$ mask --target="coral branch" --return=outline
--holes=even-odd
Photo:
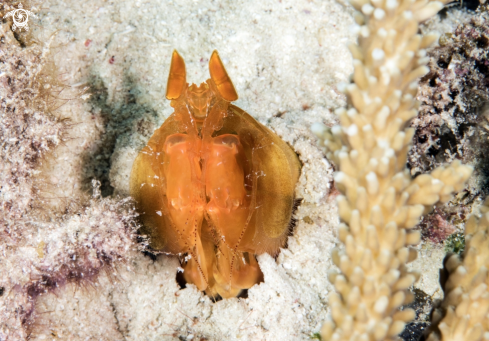
[[[444,300],[433,310],[431,332],[427,341],[442,340],[446,341],[467,340],[475,341],[486,340],[489,334],[489,293],[488,289],[489,279],[487,265],[489,261],[489,239],[488,235],[489,221],[489,198],[480,209],[482,215],[479,220],[474,213],[466,223],[465,232],[466,247],[461,258],[458,254],[449,255],[445,258],[444,267],[449,276],[442,284],[445,295]]]
[[[417,251],[408,247],[420,242],[420,232],[411,230],[419,221],[421,215],[430,211],[436,203],[446,203],[454,193],[461,190],[473,171],[456,160],[451,166],[436,168],[431,175],[425,174],[412,179],[405,167],[407,154],[415,130],[405,127],[417,113],[418,104],[415,100],[419,78],[428,72],[425,49],[438,38],[434,33],[423,37],[418,34],[418,23],[430,17],[443,7],[442,3],[422,1],[371,0],[367,1],[352,1],[352,5],[361,12],[356,13],[355,19],[358,25],[354,28],[359,34],[359,43],[350,47],[354,60],[353,83],[342,86],[352,108],[336,110],[341,124],[330,129],[320,125],[312,127],[328,151],[327,155],[340,166],[335,178],[336,185],[342,194],[338,198],[338,209],[341,222],[338,235],[345,248],[333,250],[333,261],[341,272],[331,271],[329,277],[337,292],[329,295],[332,319],[326,322],[321,331],[323,340],[395,340],[407,322],[414,318],[414,311],[409,308],[399,312],[398,308],[413,301],[413,296],[408,289],[419,277],[420,273],[408,271],[406,265],[417,257]]]

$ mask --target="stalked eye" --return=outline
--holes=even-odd
[[[214,138],[213,143],[215,145],[225,145],[229,147],[237,146],[239,142],[239,140],[237,136],[235,135],[228,134],[220,136]]]
[[[209,68],[212,79],[216,85],[219,92],[223,99],[230,102],[234,101],[238,99],[238,95],[231,80],[228,75],[222,62],[217,51],[214,51],[211,56],[209,63]]]
[[[188,139],[188,136],[184,134],[174,134],[169,136],[168,136],[164,144],[164,149],[165,153],[170,153],[170,152],[174,146],[179,144],[186,143]]]
[[[166,97],[167,99],[172,100],[179,98],[183,92],[187,83],[186,82],[186,71],[185,64],[183,59],[176,50],[173,51],[171,63],[169,77],[168,77]]]

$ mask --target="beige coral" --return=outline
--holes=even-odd
[[[456,254],[449,256],[444,263],[449,275],[443,286],[445,297],[443,301],[434,311],[432,317],[433,331],[429,336],[428,341],[442,340],[447,341],[456,341],[460,340],[471,341],[489,340],[489,294],[488,290],[489,280],[488,272],[489,262],[489,238],[488,234],[489,224],[489,198],[479,210],[483,213],[479,220],[474,214],[470,217],[465,226],[465,232],[466,246],[462,257]]]
[[[338,234],[345,247],[333,250],[333,260],[341,272],[331,271],[329,277],[337,292],[330,295],[331,319],[324,324],[321,333],[323,340],[395,340],[407,322],[414,318],[414,311],[410,309],[399,311],[399,307],[412,301],[413,296],[408,289],[419,277],[419,273],[408,271],[406,265],[417,257],[417,252],[409,247],[420,242],[420,232],[411,230],[418,222],[421,215],[431,210],[434,204],[447,202],[454,192],[460,191],[473,170],[457,161],[450,166],[435,169],[431,175],[425,174],[412,179],[405,167],[407,154],[415,130],[406,127],[409,120],[417,115],[418,104],[415,99],[419,78],[428,72],[425,48],[431,45],[439,37],[433,33],[422,37],[418,34],[418,23],[430,17],[444,6],[438,1],[352,0],[352,4],[359,12],[354,15],[358,25],[354,28],[359,34],[359,44],[350,46],[354,61],[353,83],[343,86],[351,106],[350,110],[337,109],[341,124],[330,129],[319,125],[313,126],[313,131],[320,136],[330,158],[340,166],[334,181],[342,194],[338,198],[338,208],[341,221]]]

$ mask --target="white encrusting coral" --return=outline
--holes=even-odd
[[[406,264],[417,258],[417,252],[408,246],[420,243],[420,232],[411,230],[418,222],[421,215],[431,210],[434,204],[447,202],[454,192],[460,191],[473,170],[457,161],[450,166],[437,168],[430,175],[424,174],[412,179],[405,167],[407,154],[415,130],[406,127],[409,120],[416,116],[418,105],[415,99],[419,78],[428,72],[425,48],[437,40],[438,34],[418,35],[418,23],[437,13],[444,5],[439,1],[386,0],[351,0],[356,10],[354,31],[359,34],[359,44],[349,46],[354,59],[353,83],[340,86],[347,95],[352,108],[336,110],[341,124],[330,129],[320,124],[312,127],[328,151],[328,156],[340,167],[335,176],[336,185],[342,194],[337,199],[341,223],[337,234],[346,247],[332,251],[333,261],[341,271],[330,271],[329,278],[337,292],[330,294],[331,318],[324,325],[321,332],[323,340],[394,340],[415,315],[412,309],[398,310],[401,306],[412,302],[413,296],[408,289],[419,277],[420,273],[408,271]]]

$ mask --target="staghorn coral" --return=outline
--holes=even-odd
[[[327,340],[395,340],[408,321],[414,319],[414,310],[398,308],[413,301],[413,294],[407,290],[419,277],[420,273],[407,271],[406,264],[417,257],[417,252],[408,246],[418,244],[421,232],[412,230],[423,213],[429,212],[436,203],[446,203],[454,193],[461,190],[473,169],[456,161],[450,166],[436,168],[430,175],[424,174],[412,179],[405,165],[414,129],[405,126],[416,115],[419,104],[414,99],[418,86],[417,79],[428,72],[426,50],[437,38],[437,34],[418,35],[418,23],[430,17],[444,6],[440,1],[370,1],[352,0],[352,4],[358,11],[355,16],[359,35],[359,44],[349,46],[354,59],[353,83],[343,87],[352,109],[337,109],[341,124],[330,129],[320,125],[313,126],[313,131],[320,136],[330,158],[340,167],[334,179],[342,195],[338,196],[338,209],[341,222],[338,233],[340,241],[345,244],[345,249],[334,249],[332,259],[342,272],[330,271],[329,278],[337,292],[329,296],[332,319],[324,324],[320,335]]]
[[[50,87],[55,76],[46,71],[49,65],[50,43],[22,47],[14,37],[8,26],[4,24],[0,26],[0,226],[0,331],[0,340],[21,340],[27,338],[35,315],[35,298],[68,282],[77,282],[84,279],[95,280],[95,276],[104,269],[108,271],[116,266],[116,262],[126,260],[130,249],[134,247],[135,213],[129,199],[119,200],[100,197],[99,182],[94,182],[94,196],[86,203],[73,202],[59,211],[49,211],[44,208],[46,198],[44,194],[50,187],[40,173],[44,160],[69,138],[69,123],[52,115],[52,109],[57,103],[50,100]]]
[[[489,219],[489,199],[486,200],[480,210],[482,217],[475,214],[471,215],[465,226],[465,249],[462,255],[456,254],[448,254],[444,262],[444,273],[442,273],[441,282],[445,295],[445,299],[437,304],[432,313],[432,323],[428,341],[442,340],[447,341],[465,340],[472,341],[489,340],[489,293],[488,289],[489,279],[488,273],[489,259],[488,237]]]

